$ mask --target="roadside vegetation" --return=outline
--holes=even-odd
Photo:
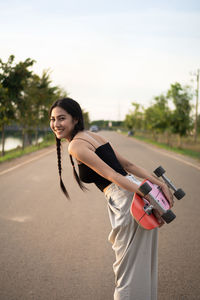
[[[181,86],[181,84],[176,82],[170,86],[169,90],[165,93],[155,97],[150,106],[145,108],[137,102],[132,103],[133,109],[126,116],[123,127],[129,129],[129,134],[141,140],[149,142],[166,149],[175,151],[179,153],[187,155],[200,160],[200,115],[198,115],[198,89],[194,91],[188,86]],[[196,97],[197,104],[195,109],[192,104],[193,97]]]

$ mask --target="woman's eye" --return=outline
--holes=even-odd
[[[61,121],[65,120],[65,117],[63,117],[59,118],[56,120]],[[55,122],[55,120],[56,119],[52,118],[49,120]]]

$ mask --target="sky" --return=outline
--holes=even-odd
[[[44,70],[49,70],[53,84],[59,86],[67,91],[70,97],[78,101],[83,109],[89,112],[90,120],[123,120],[132,107],[131,103],[136,102],[148,107],[152,102],[154,97],[167,92],[171,84],[179,81],[183,86],[188,84],[195,87],[195,73],[200,66],[200,0],[194,0],[142,0],[138,1],[132,0],[59,0],[55,1],[29,0],[0,0],[0,58],[5,62],[11,54],[15,55],[15,62],[24,60],[29,57],[36,61],[32,70],[40,76]]]

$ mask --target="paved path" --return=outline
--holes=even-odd
[[[63,167],[64,180],[72,199],[71,203],[66,200],[59,189],[56,156],[52,147],[0,166],[0,300],[60,300],[64,299],[71,300],[112,300],[113,288],[113,282],[112,263],[114,259],[113,252],[107,240],[107,236],[110,230],[105,201],[102,193],[91,185],[87,193],[82,192],[72,178],[72,171],[68,156],[64,156]],[[154,170],[158,165],[162,165],[168,172],[169,177],[183,188],[187,194],[185,198],[176,202],[174,209],[177,217],[173,224],[166,225],[160,229],[159,242],[159,300],[183,300],[200,299],[199,279],[200,273],[200,243],[199,224],[200,208],[199,204],[200,184],[200,167],[198,163],[190,159],[186,159],[178,155],[172,155],[165,151],[149,146],[130,138],[111,132],[102,132],[124,156],[150,170]]]

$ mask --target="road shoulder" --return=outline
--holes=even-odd
[[[0,165],[0,175],[5,173],[6,171],[14,169],[18,167],[19,166],[23,165],[39,158],[46,155],[51,152],[56,151],[55,146],[56,145],[51,145],[51,146],[29,153],[17,158],[15,158],[11,160],[3,162]]]

